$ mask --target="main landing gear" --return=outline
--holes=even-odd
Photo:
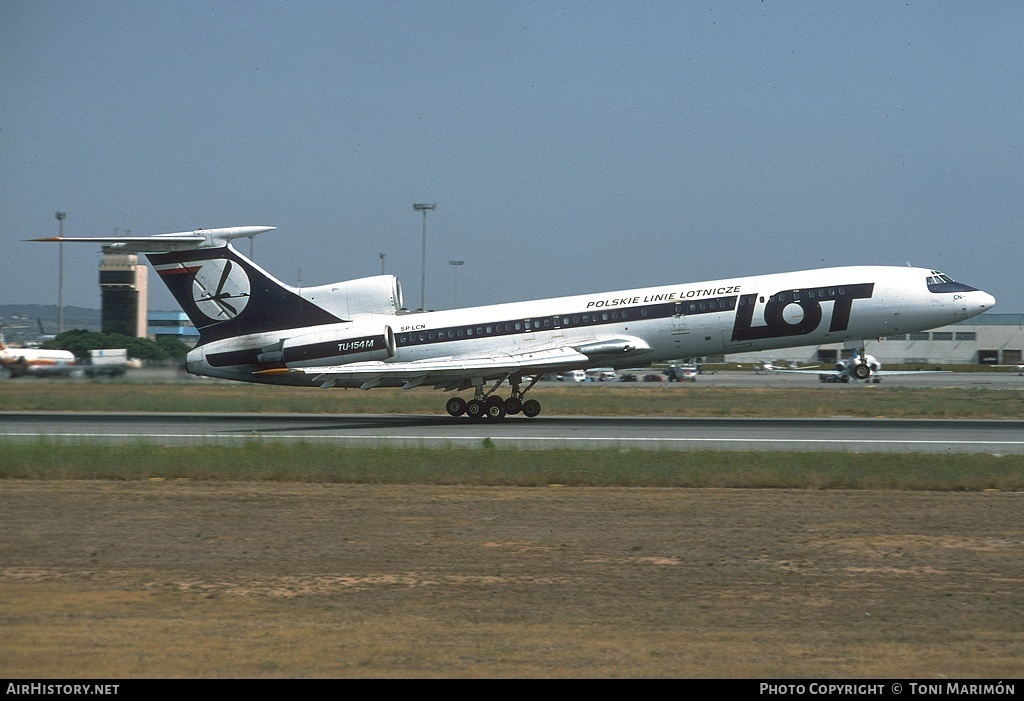
[[[472,421],[497,421],[503,419],[508,415],[522,414],[529,419],[541,414],[541,403],[535,399],[523,400],[525,393],[536,384],[540,377],[538,374],[525,389],[520,390],[520,381],[511,379],[509,381],[512,388],[511,396],[504,399],[494,393],[504,381],[504,378],[494,385],[489,391],[485,391],[483,384],[475,388],[474,398],[468,401],[460,397],[453,397],[447,400],[445,407],[448,414],[454,417],[465,415]]]

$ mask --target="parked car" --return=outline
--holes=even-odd
[[[660,382],[665,380],[660,374],[651,373],[644,376],[643,380],[646,382]]]
[[[559,381],[565,381],[584,382],[588,379],[585,371],[581,370],[575,370],[560,374],[558,377]]]
[[[668,381],[672,382],[691,381],[695,382],[697,374],[699,374],[699,367],[692,365],[679,366],[677,365],[669,368],[666,374]]]

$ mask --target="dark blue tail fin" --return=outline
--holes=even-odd
[[[200,334],[200,345],[229,337],[344,321],[301,296],[296,289],[281,283],[235,250],[229,243],[220,247],[147,254],[148,259]]]

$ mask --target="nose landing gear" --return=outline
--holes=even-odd
[[[860,362],[853,366],[852,373],[857,380],[866,380],[871,374],[871,369],[865,362]]]

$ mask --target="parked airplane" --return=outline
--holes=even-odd
[[[774,361],[767,361],[746,362],[734,363],[706,363],[703,365],[721,365],[730,366],[734,365],[741,369],[752,368],[756,374],[761,374],[783,370],[797,370],[807,368],[814,368],[819,366],[813,365],[806,365],[808,366],[797,365],[792,361],[781,361],[787,365],[777,365]]]
[[[271,231],[274,227],[235,227],[141,237],[47,238],[35,240],[94,242],[122,251],[143,252],[200,333],[200,341],[185,359],[188,372],[199,375],[269,384],[372,388],[429,386],[448,391],[474,391],[469,401],[457,396],[445,402],[449,415],[498,420],[508,413],[535,417],[542,411],[539,401],[524,398],[542,375],[597,366],[627,368],[671,359],[829,343],[925,330],[963,320],[992,308],[993,296],[928,269],[901,267],[844,267],[690,283],[415,314],[402,313],[401,289],[395,276],[384,275],[312,287],[292,287],[275,279],[232,247],[232,240]],[[505,382],[512,388],[506,399],[497,394]]]
[[[7,346],[0,329],[0,363],[7,371],[11,377],[18,377],[24,375],[67,375],[72,372],[75,362],[75,357],[71,352],[62,350],[51,350],[32,348],[11,348]]]
[[[884,376],[930,374],[943,371],[882,371],[880,362],[874,355],[866,354],[863,348],[857,350],[851,358],[838,361],[833,372],[802,368],[798,369],[784,368],[773,366],[766,368],[773,372],[807,374],[816,374],[821,382],[832,383],[849,383],[851,379],[862,380],[877,384]]]

